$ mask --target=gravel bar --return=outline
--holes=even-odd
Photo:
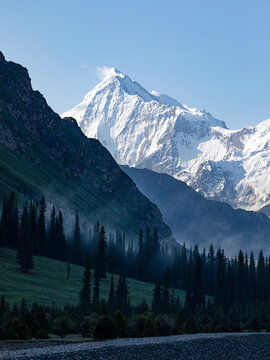
[[[11,350],[5,350],[0,352],[0,359],[8,359],[19,360],[23,359],[40,360],[151,360],[210,360],[258,360],[256,359],[270,360],[270,334],[264,333],[226,333],[222,334],[205,334],[181,335],[162,337],[134,338],[109,340],[102,342],[89,342],[51,346],[40,348],[25,349],[9,351]]]

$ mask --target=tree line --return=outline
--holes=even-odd
[[[117,229],[115,233],[111,232],[107,235],[104,227],[98,220],[92,229],[90,226],[82,231],[79,211],[75,212],[72,230],[67,226],[62,211],[57,212],[53,205],[49,211],[44,195],[40,201],[26,203],[19,213],[16,198],[14,191],[8,196],[4,196],[0,225],[0,247],[8,247],[17,251],[17,256],[21,269],[26,272],[34,268],[33,256],[43,256],[67,262],[71,264],[84,265],[86,252],[90,256],[92,266],[101,277],[106,276],[106,271],[148,281],[153,281],[159,278],[166,268],[165,264],[168,257],[168,249],[160,246],[156,227],[152,234],[148,226],[145,230],[145,235],[140,231],[139,240],[133,239],[126,239],[125,233]]]
[[[211,245],[208,251],[199,251],[198,245],[188,250],[184,244],[168,252],[166,245],[161,246],[156,228],[140,230],[137,239],[126,239],[125,234],[118,230],[107,235],[104,226],[97,222],[93,228],[89,228],[87,235],[81,231],[79,212],[75,212],[73,230],[68,233],[65,229],[64,215],[53,207],[49,215],[44,197],[37,203],[31,202],[25,205],[19,215],[15,194],[13,193],[4,199],[0,225],[0,246],[16,249],[19,263],[22,271],[29,271],[34,267],[33,255],[41,255],[68,262],[70,272],[70,264],[84,265],[85,269],[77,306],[69,306],[59,311],[63,316],[73,320],[76,316],[83,320],[97,315],[113,321],[115,314],[119,311],[127,324],[133,320],[134,316],[143,316],[143,326],[147,323],[153,335],[157,326],[154,319],[160,316],[171,324],[174,323],[178,330],[171,330],[175,327],[170,325],[170,333],[206,331],[232,331],[269,329],[270,321],[270,257],[265,256],[261,250],[256,260],[253,253],[245,254],[240,250],[236,257],[226,257],[224,250],[220,248],[216,250]],[[130,305],[127,277],[133,278],[154,283],[152,304],[148,304],[144,299],[136,308]],[[108,273],[119,274],[117,284],[114,275],[110,275],[110,291],[108,299],[100,299],[99,288],[101,279],[107,277]],[[175,295],[174,288],[185,290],[185,300]],[[91,277],[95,278],[92,290],[90,282]],[[126,336],[131,333],[127,331]]]

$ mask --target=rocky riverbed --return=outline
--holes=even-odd
[[[237,334],[206,334],[184,335],[149,338],[123,339],[110,340],[102,342],[95,342],[68,344],[53,346],[48,342],[46,346],[42,344],[43,347],[23,348],[19,350],[14,350],[2,349],[0,353],[0,360],[5,359],[20,360],[22,359],[41,360],[126,360],[193,360],[253,360],[261,359],[265,360],[270,359],[270,334],[260,333],[255,333]],[[33,342],[31,346],[35,346]]]

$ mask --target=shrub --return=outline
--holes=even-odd
[[[128,328],[129,336],[134,337],[140,337],[144,336],[144,331],[145,327],[146,317],[145,315],[135,315],[130,321],[128,324]]]
[[[155,336],[157,333],[155,323],[152,317],[150,316],[148,316],[145,321],[143,335],[146,336]]]
[[[73,333],[75,329],[75,325],[73,321],[73,320],[66,316],[57,316],[53,322],[52,327],[53,331],[58,335],[63,338],[66,335],[70,333]]]
[[[194,319],[192,318],[193,317],[189,318],[185,324],[185,329],[184,327],[185,333],[189,334],[193,334],[198,332],[196,324]]]
[[[80,327],[80,334],[84,337],[90,337],[92,336],[98,322],[99,322],[100,318],[96,313],[93,313],[91,316],[85,317]]]
[[[183,334],[183,325],[181,321],[180,317],[176,317],[174,321],[174,328],[173,333],[176,334]]]
[[[260,323],[257,317],[253,317],[253,318],[250,324],[249,329],[250,331],[254,331],[259,332],[261,327],[260,324]]]
[[[229,331],[229,329],[226,323],[227,322],[222,321],[220,322],[214,322],[214,323],[212,327],[212,332],[218,333],[227,332]]]
[[[240,320],[236,318],[235,319],[231,319],[233,320],[231,321],[229,327],[232,332],[239,332],[241,331]]]
[[[27,340],[31,339],[31,333],[29,329],[26,324],[23,323],[16,319],[17,320],[12,321],[11,325],[9,326],[8,333],[8,339],[17,340]]]
[[[27,325],[27,326],[31,332],[32,337],[36,336],[35,335],[38,331],[40,326],[36,318],[31,312],[27,311],[20,317],[21,322],[22,322]]]
[[[35,338],[38,339],[48,339],[50,338],[47,331],[43,329],[42,329],[40,330],[36,333],[36,334]]]
[[[116,328],[114,324],[114,323],[110,317],[104,317],[102,318],[101,318],[96,327],[94,333],[94,338],[97,340],[102,340],[111,339],[116,337]]]
[[[211,319],[206,315],[202,317],[201,317],[198,322],[197,326],[197,330],[200,332],[202,332],[206,333],[210,332],[211,328]]]
[[[0,326],[0,340],[6,340],[6,332],[3,327]]]
[[[117,310],[114,316],[114,323],[116,327],[116,333],[118,337],[127,337],[128,335],[127,323],[125,318],[124,317],[122,312],[118,311]]]
[[[41,329],[49,330],[48,329],[48,322],[46,316],[46,314],[43,307],[41,306],[40,305],[35,313],[36,318],[39,324]]]
[[[108,316],[108,310],[106,301],[103,299],[101,299],[98,306],[97,310],[97,314],[101,316]]]
[[[157,315],[155,319],[155,323],[157,331],[157,334],[161,336],[164,336],[172,334],[174,327],[173,321],[166,315]]]

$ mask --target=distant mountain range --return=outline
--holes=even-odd
[[[270,120],[266,120],[254,127],[247,127],[240,130],[228,130],[224,122],[216,119],[206,112],[183,105],[176,100],[155,91],[149,92],[136,82],[131,80],[128,76],[112,68],[98,85],[86,95],[81,103],[61,116],[73,116],[85,134],[89,137],[99,139],[104,146],[109,150],[119,164],[124,164],[139,168],[147,168],[162,173],[166,173],[186,183],[209,199],[227,202],[235,208],[242,208],[247,210],[262,211],[270,215]]]
[[[152,229],[156,225],[161,237],[173,241],[170,229],[162,220],[162,216],[157,206],[150,202],[137,188],[133,181],[119,167],[109,152],[96,139],[89,139],[84,135],[74,119],[69,117],[63,120],[48,106],[43,96],[37,91],[33,91],[27,70],[20,65],[5,60],[4,56],[0,51],[0,199],[3,200],[3,195],[15,190],[21,203],[26,199],[39,199],[43,193],[49,202],[73,214],[77,208],[83,217],[92,224],[98,220],[113,230],[120,229],[137,237],[140,227],[145,228],[148,224]]]
[[[171,229],[177,240],[181,242],[186,242],[188,246],[198,244],[202,250],[203,245],[208,248],[212,242],[216,249],[219,247],[226,249],[226,253],[232,256],[236,255],[236,251],[240,249],[249,253],[252,249],[256,254],[262,249],[270,254],[270,220],[266,215],[240,209],[234,209],[228,204],[206,199],[195,191],[185,183],[174,178],[166,174],[157,173],[147,169],[143,169],[131,168],[127,166],[120,166],[133,180],[137,185],[140,191],[156,204],[162,212],[164,219]]]

